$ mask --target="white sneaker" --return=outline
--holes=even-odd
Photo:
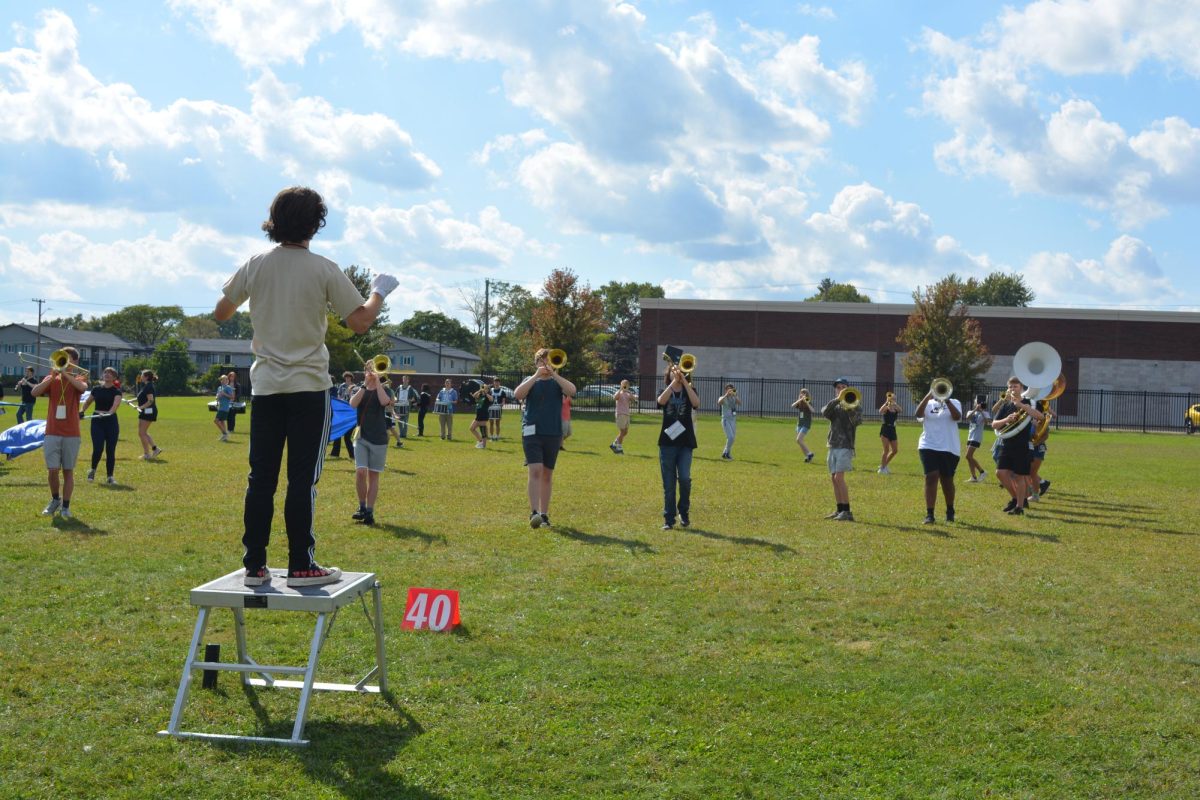
[[[981,470],[978,476],[978,478],[977,482],[984,482],[984,480],[986,476],[986,471]]]
[[[115,477],[111,475],[107,477],[106,482],[109,485],[116,485]]]
[[[162,454],[163,450],[155,446],[151,453],[151,458],[156,458]]]
[[[73,515],[70,509],[66,507],[62,507],[59,512],[60,518],[65,519],[72,519]]]
[[[486,449],[486,442],[482,440],[480,440],[475,446],[476,449]]]
[[[86,476],[86,480],[89,482],[94,482],[95,476],[95,469],[89,469]]]
[[[52,498],[52,499],[43,511],[42,516],[52,516],[60,510],[61,506],[61,499],[57,498]]]

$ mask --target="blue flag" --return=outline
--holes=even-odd
[[[22,454],[42,447],[44,443],[46,424],[45,420],[30,420],[7,429],[0,434],[0,452],[6,456],[6,460],[14,458]]]
[[[329,441],[333,442],[340,438],[357,426],[357,411],[346,402],[335,398],[331,398],[332,415]]]

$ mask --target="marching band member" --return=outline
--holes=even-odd
[[[1026,425],[1023,429],[1011,436],[1001,440],[1001,450],[998,462],[997,476],[1012,498],[1004,509],[1005,513],[1020,515],[1024,513],[1027,491],[1026,478],[1029,474],[1031,455],[1030,446],[1030,426]],[[1021,394],[1024,389],[1019,378],[1013,376],[1008,381],[1008,389],[991,425],[994,430],[999,431],[1018,420],[1020,413],[1027,413],[1035,421],[1039,421],[1043,415],[1028,404]]]
[[[862,417],[860,409],[844,407],[839,397],[842,391],[849,388],[849,379],[840,376],[834,382],[835,397],[823,407],[821,414],[831,422],[827,442],[828,451],[827,463],[838,509],[825,518],[840,521],[854,521],[849,498],[848,487],[845,480],[845,473],[853,469],[856,429],[861,423]]]
[[[731,452],[736,433],[736,421],[737,408],[741,403],[737,395],[735,386],[731,383],[725,385],[723,394],[718,403],[720,409],[722,426],[726,439],[721,458],[725,460],[732,460]]]
[[[488,438],[493,441],[499,441],[501,432],[501,420],[505,398],[504,391],[499,378],[495,376],[490,392],[491,403],[489,407],[488,432]]]
[[[32,393],[32,388],[38,384],[33,366],[27,366],[23,376],[16,384],[21,392],[21,399],[20,406],[17,412],[17,423],[32,420],[34,416],[35,397]]]
[[[215,398],[218,405],[214,420],[215,425],[220,433],[220,441],[229,442],[227,427],[227,421],[234,394],[234,390],[229,384],[228,378],[225,374],[219,377],[219,385],[217,389]]]
[[[617,430],[617,436],[610,445],[610,449],[617,454],[624,454],[623,442],[628,433],[631,419],[631,406],[633,395],[629,388],[629,379],[623,379],[618,390],[614,396],[614,413]]]
[[[149,460],[158,457],[163,451],[158,447],[149,433],[149,426],[157,421],[158,413],[156,401],[156,386],[157,376],[151,369],[145,369],[139,374],[138,381],[139,388],[136,397],[136,406],[138,410],[138,435],[143,447],[143,460]]]
[[[946,506],[946,522],[955,522],[955,488],[953,478],[960,459],[960,444],[957,424],[962,415],[960,402],[952,398],[942,401],[933,398],[932,390],[925,395],[914,414],[922,422],[922,432],[918,444],[918,450],[925,477],[925,499],[927,511],[923,524],[933,524],[938,484],[941,484]]]
[[[692,411],[700,407],[700,400],[690,381],[677,363],[671,363],[664,374],[665,387],[656,400],[663,413],[659,439],[660,463],[664,494],[663,531],[673,528],[677,513],[682,527],[690,526],[691,468],[694,450],[697,446]],[[678,483],[678,501],[675,493]]]
[[[815,454],[806,446],[805,437],[811,429],[814,410],[811,404],[811,396],[807,388],[801,388],[798,398],[792,405],[798,412],[795,441],[805,455],[805,463],[811,463]]]
[[[561,376],[548,363],[548,349],[542,347],[534,354],[535,372],[515,388],[514,395],[518,401],[525,401],[522,416],[522,444],[528,473],[527,492],[531,510],[529,521],[531,527],[550,526],[548,510],[551,499],[554,469],[562,441],[562,397],[575,396],[576,386]]]
[[[244,585],[255,586],[271,583],[267,557],[276,488],[285,446],[288,454],[287,487],[284,515],[289,546],[287,585],[294,587],[328,584],[340,580],[340,569],[322,567],[315,561],[313,525],[315,487],[322,469],[331,416],[328,352],[324,344],[329,306],[356,333],[365,333],[378,315],[386,297],[399,283],[393,276],[382,274],[373,278],[370,297],[365,301],[345,273],[333,262],[309,251],[310,241],[325,224],[327,210],[318,192],[302,187],[281,190],[272,203],[269,218],[261,227],[277,246],[248,260],[226,283],[213,315],[218,322],[228,320],[247,299],[254,331],[249,462],[250,466],[244,513]]]
[[[98,413],[91,418],[90,431],[93,449],[91,457],[90,468],[87,473],[87,482],[93,482],[101,456],[105,455],[107,484],[115,486],[115,450],[119,437],[119,422],[117,412],[121,404],[121,388],[117,385],[118,375],[116,369],[110,366],[102,371],[100,385],[93,388],[80,413],[85,415],[89,407],[94,404]]]
[[[470,395],[475,400],[475,416],[469,427],[472,436],[477,439],[476,449],[485,449],[487,440],[486,433],[488,429],[492,400],[490,390],[485,386],[481,385],[479,389]]]
[[[357,410],[358,431],[355,454],[357,496],[359,501],[359,509],[351,518],[365,525],[374,525],[375,502],[378,496],[380,475],[387,465],[388,435],[385,420],[387,410],[394,402],[388,387],[388,378],[373,371],[371,361],[364,365],[364,384],[356,388],[350,399],[350,405]]]
[[[448,377],[444,382],[444,387],[437,394],[435,410],[438,415],[441,438],[445,440],[452,440],[454,408],[458,400],[458,393],[452,386],[452,381]]]
[[[425,418],[433,402],[429,384],[423,382],[418,398],[418,436],[424,437],[424,424]]]
[[[354,438],[355,428],[351,427],[341,438],[334,440],[330,455],[333,459],[340,457],[341,447],[344,442],[348,458],[355,459]],[[352,372],[344,371],[342,375],[343,383],[336,387],[336,398],[344,402],[349,403],[352,396],[357,387],[354,382],[354,376]]]
[[[1029,501],[1038,502],[1041,496],[1047,492],[1051,482],[1040,478],[1040,467],[1046,456],[1046,442],[1050,434],[1050,429],[1047,425],[1043,434],[1039,437],[1036,432],[1031,437],[1030,445],[1031,451],[1030,473],[1028,481]],[[1040,399],[1037,403],[1037,409],[1052,420],[1055,416],[1049,407],[1049,401]]]
[[[407,374],[401,374],[401,384],[395,389],[395,400],[393,408],[393,414],[396,418],[397,438],[397,447],[403,446],[399,440],[408,438],[409,421],[411,408],[418,398],[416,391],[409,383],[409,378]]]
[[[986,473],[975,457],[975,453],[982,445],[984,426],[989,424],[992,416],[986,405],[986,395],[981,394],[976,397],[974,408],[965,415],[969,425],[967,439],[966,459],[971,473],[971,477],[968,482],[978,483],[984,480]]]
[[[896,421],[901,408],[896,402],[892,392],[888,392],[886,399],[879,411],[883,418],[879,434],[882,447],[881,465],[877,471],[881,474],[890,474],[889,465],[898,453],[898,437],[896,429]]]
[[[51,500],[42,513],[43,516],[52,516],[57,513],[64,519],[71,519],[70,503],[73,492],[73,475],[81,444],[79,420],[79,401],[88,386],[79,376],[70,371],[69,366],[78,364],[79,354],[75,347],[64,347],[68,360],[68,369],[54,369],[30,391],[35,398],[47,393],[49,403],[43,448]],[[62,479],[60,496],[60,470]]]

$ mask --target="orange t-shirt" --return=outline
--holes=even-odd
[[[46,435],[54,435],[68,437],[80,437],[79,404],[81,392],[65,378],[57,379],[51,381],[47,394],[49,399],[49,408],[47,418]],[[66,410],[64,419],[57,419],[57,407],[65,401]]]

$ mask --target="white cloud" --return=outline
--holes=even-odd
[[[1077,258],[1065,253],[1041,252],[1030,258],[1023,271],[1039,302],[1051,304],[1154,305],[1176,303],[1182,298],[1164,276],[1152,251],[1142,240],[1123,234],[1114,240],[1101,258]]]
[[[233,147],[266,163],[301,165],[305,174],[322,169],[338,168],[365,180],[386,182],[389,186],[414,188],[428,185],[441,171],[430,159],[416,149],[409,134],[382,114],[360,114],[338,109],[322,98],[301,96],[266,70],[250,86],[251,99],[249,112],[213,101],[180,99],[158,110],[127,84],[103,84],[79,61],[78,34],[71,19],[59,11],[43,11],[34,49],[15,48],[0,54],[0,113],[7,121],[0,129],[0,142],[51,142],[92,154],[108,151],[100,162],[117,183],[132,179],[131,161],[143,152],[182,151],[176,161],[220,161],[224,151]]]
[[[923,45],[942,67],[927,79],[923,100],[926,109],[953,127],[952,137],[934,147],[941,168],[970,175],[995,175],[1017,191],[1078,198],[1089,207],[1107,211],[1122,228],[1134,228],[1166,213],[1169,202],[1200,202],[1200,131],[1176,116],[1154,122],[1147,129],[1130,135],[1119,123],[1108,119],[1093,101],[1077,98],[1059,100],[1041,87],[1048,75],[1125,74],[1152,64],[1200,77],[1200,53],[1193,44],[1200,33],[1200,1],[1040,0],[1020,10],[1006,9],[976,44],[951,40],[936,31],[926,31]]]

